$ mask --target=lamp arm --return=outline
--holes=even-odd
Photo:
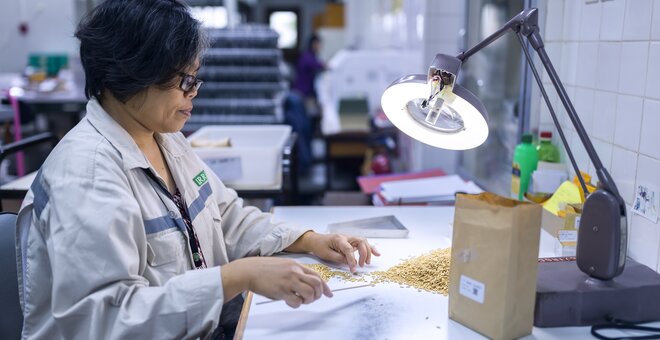
[[[578,236],[578,242],[576,250],[576,264],[581,271],[593,278],[600,280],[612,280],[623,272],[626,260],[628,234],[625,203],[608,171],[603,165],[584,128],[545,50],[537,23],[523,23],[516,32],[528,62],[541,89],[545,100],[549,107],[558,130],[562,130],[552,110],[538,73],[535,68],[527,47],[523,42],[522,37],[524,35],[536,51],[562,103],[596,170],[599,181],[599,189],[589,195],[584,203]]]
[[[541,94],[548,108],[559,135],[569,158],[570,162],[573,167],[582,188],[585,193],[589,192],[572,153],[552,105],[536,68],[533,62],[531,55],[526,47],[521,33],[517,31],[516,35],[518,38],[527,61],[541,92]]]
[[[586,197],[581,218],[576,251],[576,262],[579,269],[591,277],[600,280],[610,280],[623,273],[627,251],[627,226],[625,202],[620,195],[615,183],[599,158],[545,50],[538,26],[538,10],[534,8],[524,10],[510,20],[500,29],[473,47],[455,57],[463,61],[502,36],[510,29],[515,32],[541,91],[576,173],[586,194],[586,186],[577,166],[535,66],[529,51],[522,37],[525,36],[540,58],[585,149],[596,170],[600,188]]]
[[[544,48],[544,44],[538,29],[538,8],[528,8],[516,15],[495,32],[471,48],[457,55],[458,59],[464,62],[471,56],[501,37],[511,30],[526,37],[539,56],[542,63],[547,72],[578,135],[590,159],[594,165],[601,187],[615,195],[621,206],[625,207],[614,181],[598,156],[557,74]],[[526,56],[535,76],[561,138],[584,192],[589,193],[574,159],[543,86],[534,67],[525,45],[520,38],[521,48],[525,49]]]
[[[565,89],[558,76],[556,71],[545,50],[543,42],[539,32],[538,26],[534,25],[531,30],[527,31],[521,30],[520,34],[525,35],[533,48],[535,49],[559,96],[568,115],[588,155],[594,166],[600,183],[600,187],[610,192],[615,195],[621,206],[625,206],[624,202],[620,195],[615,183],[607,170],[603,165],[578,116],[573,105],[568,96]],[[529,63],[543,92],[543,86],[530,58],[527,54],[528,52],[525,45],[520,41]],[[544,97],[549,107],[555,124],[558,130],[562,130],[555,116],[545,95]],[[578,170],[575,171],[581,180],[582,180]],[[568,146],[566,148],[568,153]]]
[[[464,62],[471,56],[498,39],[509,32],[509,30],[513,30],[517,32],[519,28],[527,23],[532,23],[536,24],[538,21],[538,12],[536,8],[530,8],[524,10],[512,18],[499,29],[495,32],[471,48],[463,52],[456,56],[460,61]]]
[[[581,186],[586,195],[589,193],[570,148],[564,135],[553,108],[548,98],[547,94],[524,43],[520,35],[526,36],[535,47],[539,46],[543,48],[543,42],[539,35],[534,35],[533,32],[538,32],[538,11],[535,7],[524,10],[512,18],[499,29],[495,32],[471,48],[459,54],[457,58],[464,62],[471,56],[506,34],[511,30],[515,32],[519,39],[519,41],[534,75],[539,86],[543,97],[547,105],[573,168]]]

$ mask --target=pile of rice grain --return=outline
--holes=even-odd
[[[397,265],[385,271],[380,271],[372,272],[371,275],[375,277],[373,283],[388,282],[392,282],[428,291],[448,295],[449,272],[450,266],[451,248],[445,248],[432,251],[417,257],[412,258]]]
[[[375,285],[376,283],[387,282],[397,283],[403,286],[411,287],[445,295],[448,295],[448,288],[451,248],[438,249],[414,258],[409,259],[385,271],[377,271],[360,275],[356,275],[343,271],[334,270],[322,264],[308,264],[306,266],[315,271],[326,281],[335,276],[349,282],[367,282],[366,277],[371,277],[371,283]]]
[[[317,272],[322,279],[327,282],[331,277],[337,277],[345,281],[350,282],[366,282],[365,275],[355,275],[345,271],[333,270],[329,267],[325,265],[321,264],[305,264],[305,266]]]

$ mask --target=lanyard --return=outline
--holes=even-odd
[[[206,262],[197,236],[194,230],[187,208],[178,188],[177,187],[174,196],[163,186],[150,169],[142,168],[145,173],[177,207],[182,217],[185,226],[194,263],[196,269],[206,268]]]

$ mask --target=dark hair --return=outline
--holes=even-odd
[[[314,44],[321,41],[319,36],[315,33],[313,33],[310,37],[308,43],[308,50],[312,50]]]
[[[207,45],[200,22],[192,18],[186,5],[176,0],[106,0],[87,14],[79,24],[75,35],[80,41],[80,56],[86,77],[85,92],[88,99],[94,96],[100,103],[103,90],[109,90],[120,102],[125,102],[151,85],[172,86],[172,81],[177,74],[192,66]]]

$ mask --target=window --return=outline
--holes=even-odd
[[[463,86],[480,98],[489,113],[489,136],[486,142],[480,147],[462,152],[459,157],[458,173],[467,178],[472,179],[484,189],[508,197],[511,190],[511,167],[514,150],[519,141],[523,131],[528,131],[529,110],[525,108],[529,100],[530,86],[524,79],[529,76],[527,69],[522,67],[526,63],[518,42],[514,34],[509,34],[471,57],[462,68],[460,80]],[[467,46],[472,47],[503,25],[508,19],[521,11],[528,0],[483,0],[481,1],[468,1],[467,32],[466,36]]]
[[[269,26],[279,34],[278,44],[278,48],[285,49],[293,49],[298,47],[298,16],[296,12],[290,11],[275,11],[269,14]]]
[[[191,13],[193,17],[201,22],[203,27],[208,28],[223,28],[227,26],[228,21],[228,17],[226,9],[222,6],[195,6],[190,8]]]

